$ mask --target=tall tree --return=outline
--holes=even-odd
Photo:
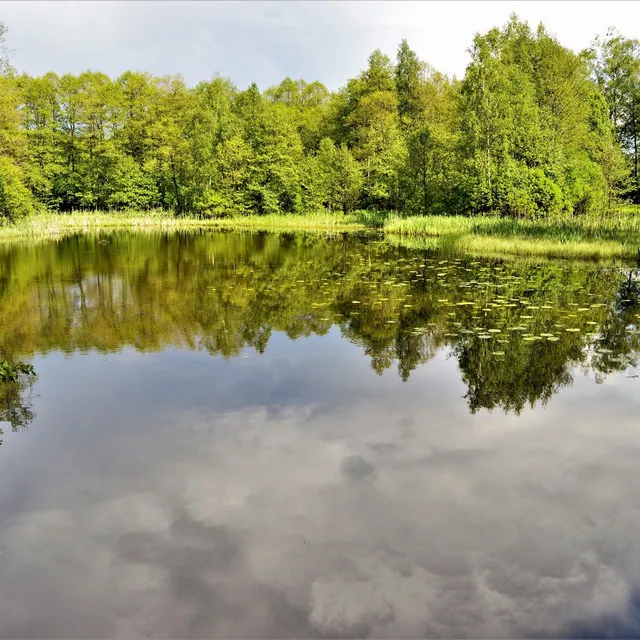
[[[9,53],[6,41],[7,29],[6,25],[2,22],[0,22],[0,75],[5,76],[12,75],[14,71],[11,65]]]
[[[402,210],[408,214],[446,213],[455,209],[454,193],[458,178],[457,159],[455,155],[458,124],[456,113],[457,87],[453,82],[421,61],[405,46],[401,45],[396,70],[403,67],[408,70],[403,73],[401,82],[396,79],[399,107],[404,99],[405,109],[401,119],[407,146],[407,157],[401,173]]]
[[[593,74],[607,102],[611,118],[619,140],[629,157],[632,170],[631,194],[636,202],[640,202],[640,44],[638,40],[625,38],[614,29],[610,29],[604,37],[596,37],[592,48],[584,53],[590,63]]]
[[[60,118],[59,109],[59,78],[53,72],[41,77],[31,77],[25,74],[18,79],[22,96],[22,126],[26,133],[29,161],[29,182],[35,196],[48,206],[56,207],[60,205],[60,199],[54,196],[54,185],[62,170],[58,124]]]
[[[188,89],[182,76],[163,78],[159,88],[159,96],[153,107],[152,116],[153,120],[149,129],[149,136],[151,148],[147,169],[153,173],[158,184],[162,202],[166,206],[174,208],[179,215],[184,214],[192,209],[194,195],[192,187],[195,170],[193,158],[190,152],[189,135],[193,120],[193,94]]]
[[[320,176],[323,202],[330,210],[340,210],[346,213],[354,208],[359,198],[363,183],[362,173],[360,167],[344,144],[337,148],[329,138],[325,138],[321,141],[318,156],[318,171]]]
[[[587,66],[581,58],[562,46],[541,27],[534,33],[513,15],[506,26],[475,38],[471,61],[462,84],[461,98],[462,120],[462,154],[465,159],[464,180],[464,200],[467,210],[475,213],[493,211],[516,217],[572,213],[602,212],[607,205],[607,196],[614,186],[607,183],[607,178],[615,174],[606,172],[602,164],[601,147],[612,148],[611,132],[599,118],[597,90],[589,79]]]
[[[420,120],[421,115],[425,108],[425,84],[424,79],[425,65],[418,58],[415,52],[410,49],[406,39],[403,39],[398,49],[395,71],[395,87],[398,103],[398,112],[402,125],[409,128]]]
[[[27,184],[25,168],[28,162],[27,143],[24,131],[21,127],[19,109],[21,98],[18,84],[8,58],[5,36],[7,31],[4,24],[0,22],[0,216],[12,220],[30,215],[34,210],[35,203],[32,193]]]

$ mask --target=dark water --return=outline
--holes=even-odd
[[[376,239],[338,238],[330,241],[296,237],[220,233],[197,235],[124,234],[0,248],[0,349],[5,357],[34,363],[37,380],[0,385],[0,411],[7,420],[0,456],[0,637],[531,637],[640,636],[640,336],[639,273],[631,267],[487,260],[393,248]]]

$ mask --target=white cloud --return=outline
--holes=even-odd
[[[365,67],[368,54],[376,47],[393,56],[400,40],[405,37],[422,58],[446,73],[461,75],[469,59],[466,53],[474,34],[504,23],[513,10],[533,25],[541,21],[568,46],[578,50],[588,46],[594,36],[614,24],[628,37],[640,37],[640,6],[633,2],[583,2],[577,10],[576,2],[310,2],[44,2],[3,2],[0,18],[9,28],[9,46],[15,50],[14,63],[20,69],[36,75],[50,70],[75,73],[90,68],[117,75],[127,69],[147,70],[157,74],[182,73],[190,84],[210,77],[218,71],[243,87],[255,80],[263,89],[287,76],[319,79],[334,89]]]

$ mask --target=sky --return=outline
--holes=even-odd
[[[220,73],[242,88],[255,81],[262,90],[288,77],[320,80],[334,91],[365,68],[368,55],[377,47],[394,58],[398,44],[404,37],[421,58],[440,71],[461,77],[470,59],[467,51],[475,34],[505,23],[512,11],[534,26],[541,22],[567,46],[577,51],[587,47],[595,35],[615,25],[624,36],[640,38],[640,4],[633,2],[566,2],[562,1],[498,2],[381,2],[359,1],[221,2],[155,1],[94,2],[30,1],[0,2],[0,19],[8,28],[8,43],[14,67],[29,74],[80,72],[89,68],[116,76],[128,69],[151,72],[160,75],[181,73],[190,85]]]

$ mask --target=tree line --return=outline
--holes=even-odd
[[[0,47],[0,216],[14,221],[42,209],[65,211],[77,209],[169,209],[179,215],[224,216],[251,214],[298,214],[325,209],[346,212],[361,209],[417,214],[497,214],[514,218],[569,215],[606,215],[618,199],[640,202],[639,150],[640,122],[640,44],[611,31],[579,55],[564,47],[540,25],[535,31],[513,15],[505,26],[477,35],[470,50],[471,60],[462,79],[447,77],[419,59],[403,39],[394,61],[377,49],[369,56],[367,69],[333,93],[320,82],[288,79],[261,92],[255,83],[243,91],[221,76],[191,87],[179,76],[164,77],[129,71],[114,79],[100,72],[35,77],[17,73]],[[0,22],[0,44],[4,43],[6,29]]]

